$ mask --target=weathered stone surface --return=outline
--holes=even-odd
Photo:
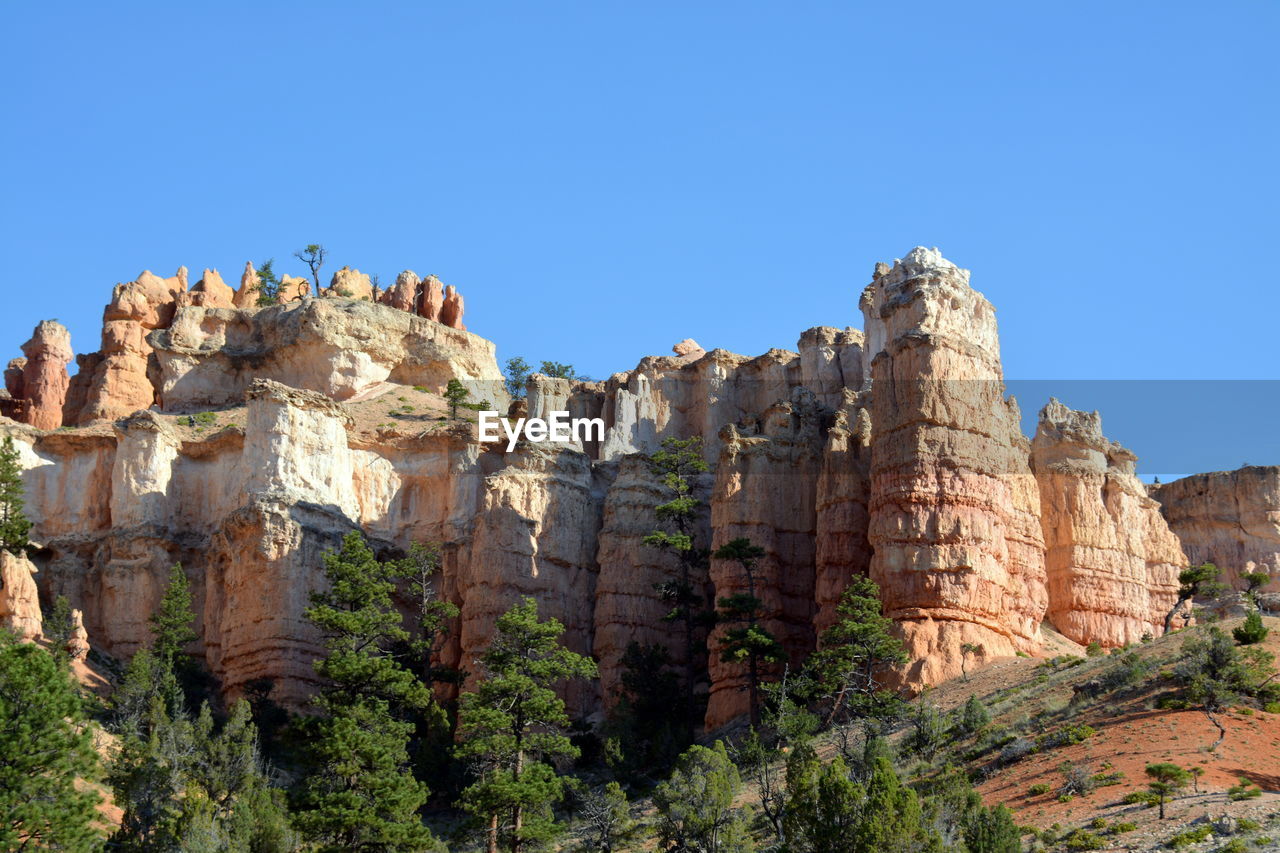
[[[24,381],[24,370],[27,360],[23,358],[15,358],[8,363],[4,372],[4,379],[5,387],[12,399],[21,400],[25,398]]]
[[[655,508],[673,497],[652,472],[645,457],[630,454],[597,469],[617,473],[604,499],[603,521],[598,540],[593,652],[599,664],[601,694],[607,708],[618,701],[623,671],[622,660],[629,644],[660,645],[667,651],[677,671],[683,672],[686,659],[682,626],[663,621],[671,607],[654,585],[678,576],[679,566],[673,553],[643,545],[643,539],[659,527]],[[704,502],[695,534],[695,547],[704,548],[710,545],[709,506]],[[704,599],[711,602],[714,591],[704,570],[691,580]],[[695,671],[701,673],[706,665],[704,634],[695,637]],[[706,502],[710,489],[710,478],[705,476],[694,494]]]
[[[814,393],[821,402],[834,410],[843,403],[843,389],[859,390],[863,383],[863,361],[864,337],[861,331],[851,328],[841,330],[830,327],[814,327],[802,333],[798,343],[801,365],[801,382]]]
[[[684,359],[695,360],[702,357],[706,352],[704,348],[691,338],[686,338],[673,346],[672,349],[676,356]]]
[[[201,279],[194,285],[189,293],[191,297],[191,304],[199,305],[212,308],[230,308],[235,307],[235,291],[225,283],[216,269],[205,269]]]
[[[305,301],[311,297],[312,284],[306,277],[295,277],[284,273],[280,278],[280,284],[278,298],[279,303],[283,304],[292,302]]]
[[[69,378],[66,367],[73,357],[69,332],[58,321],[46,320],[37,325],[30,340],[22,345],[25,359],[22,371],[20,399],[25,402],[17,419],[40,429],[56,429],[62,425],[63,409],[69,384]]]
[[[0,548],[0,627],[10,630],[23,640],[32,641],[40,639],[42,624],[37,587],[34,577],[37,568],[24,556],[16,555]]]
[[[447,326],[465,331],[466,327],[462,320],[464,312],[464,303],[462,295],[454,286],[450,285],[445,288],[443,304],[439,312],[439,321]]]
[[[245,268],[240,281],[240,287],[236,290],[233,300],[233,306],[237,308],[256,308],[259,295],[258,289],[262,280],[251,262],[246,262]]]
[[[83,612],[78,609],[72,609],[70,614],[71,620],[71,629],[66,646],[66,650],[71,660],[76,661],[82,661],[86,659],[91,648],[87,631],[83,623]]]
[[[585,455],[571,450],[550,450],[547,445],[523,444],[506,467],[486,480],[482,507],[476,520],[469,562],[460,568],[456,589],[461,602],[460,642],[464,653],[462,665],[474,677],[478,670],[474,658],[489,645],[497,618],[525,595],[538,600],[540,617],[555,617],[566,626],[562,641],[569,649],[588,656],[591,652],[594,603],[596,598],[596,544],[600,527],[604,494]],[[570,706],[577,712],[591,712],[598,704],[595,685],[577,683],[569,687]]]
[[[402,311],[414,312],[417,304],[417,296],[420,280],[416,273],[410,270],[405,270],[400,273],[392,286],[383,291],[379,298],[381,303]]]
[[[791,401],[777,404],[764,411],[757,424],[742,428],[725,426],[711,507],[714,550],[737,538],[746,538],[766,552],[755,565],[754,595],[761,600],[760,624],[780,642],[792,667],[797,669],[815,646],[814,617],[815,603],[816,485],[823,462],[820,408],[810,391],[798,387]],[[705,722],[709,731],[749,711],[748,670],[746,664],[724,662],[719,652],[727,625],[720,625],[711,633],[709,662],[710,692]],[[737,562],[712,559],[709,573],[717,600],[749,591],[746,574]],[[781,665],[761,664],[761,674],[772,675],[780,671]]]
[[[1250,466],[1231,471],[1198,474],[1149,488],[1150,495],[1159,502],[1162,514],[1180,541],[1190,564],[1213,563],[1222,570],[1222,580],[1239,589],[1241,574],[1260,572],[1269,574],[1272,580],[1264,589],[1272,593],[1280,592],[1280,466]]]
[[[326,295],[368,301],[374,301],[374,291],[370,276],[345,266],[335,272],[331,279]]]
[[[1178,542],[1133,471],[1136,456],[1103,436],[1099,414],[1074,411],[1053,399],[1041,410],[1033,448],[1033,464],[1040,493],[1049,601],[1046,615],[1058,631],[1075,642],[1115,647],[1138,642],[1146,633],[1156,637],[1163,632],[1163,619],[1176,600],[1177,574],[1187,563]]]
[[[145,336],[150,330],[167,327],[172,321],[178,296],[186,293],[187,271],[182,266],[174,277],[164,280],[145,270],[136,281],[117,285],[111,301],[105,309],[101,349],[96,358],[78,358],[80,370],[64,410],[64,421],[74,426],[100,420],[112,420],[150,406],[155,400],[155,389],[147,374],[152,349]]]
[[[435,275],[429,275],[421,284],[417,304],[417,313],[421,316],[431,320],[439,321],[445,302],[445,296],[442,283]]]
[[[256,378],[270,378],[293,387],[316,391],[338,400],[350,399],[376,383],[388,380],[442,391],[450,378],[460,378],[471,390],[473,399],[489,399],[504,410],[507,403],[493,343],[463,331],[450,329],[405,312],[362,301],[319,299],[296,305],[278,305],[251,312],[190,307],[179,311],[171,327],[150,337],[156,350],[159,397],[165,411],[191,411],[233,404],[243,399],[246,387]]]
[[[962,643],[981,644],[986,658],[1036,650],[1045,605],[1043,550],[1038,529],[1033,527],[1035,483],[1029,469],[1027,443],[1019,431],[1016,405],[1005,401],[994,313],[988,301],[968,285],[968,275],[936,252],[918,247],[867,286],[862,298],[870,358],[872,443],[870,475],[869,541],[874,550],[869,575],[880,587],[886,610],[903,636],[911,661],[902,678],[906,686],[919,687],[960,674]]]
[[[855,576],[866,576],[869,572],[872,550],[867,538],[869,523],[868,507],[872,433],[870,415],[864,406],[866,394],[844,389],[844,403],[837,412],[833,426],[827,431],[821,469],[816,488],[816,563],[814,593],[816,613],[814,623],[815,636],[819,636],[837,620],[836,608],[845,589]]]

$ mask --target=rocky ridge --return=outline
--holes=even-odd
[[[508,408],[493,344],[465,330],[457,289],[406,271],[384,292],[357,270],[343,268],[317,297],[298,279],[281,305],[256,306],[257,272],[248,265],[235,292],[211,269],[187,289],[185,268],[169,280],[149,274],[117,287],[105,314],[101,352],[81,356],[61,407],[68,430],[0,422],[22,452],[41,600],[67,595],[97,648],[117,656],[137,650],[171,564],[181,562],[193,584],[200,639],[191,646],[233,695],[267,678],[278,701],[301,706],[314,689],[317,640],[302,617],[324,553],[352,529],[363,530],[383,555],[403,553],[414,541],[443,543],[440,593],[461,609],[443,650],[444,661],[470,670],[498,614],[526,594],[566,625],[568,645],[600,661],[600,685],[569,696],[576,713],[593,718],[615,701],[629,642],[664,644],[678,665],[684,655],[655,586],[674,570],[670,555],[642,544],[666,495],[643,459],[667,437],[701,437],[710,472],[698,488],[707,504],[695,538],[708,549],[743,535],[766,549],[757,574],[764,621],[795,664],[812,648],[850,577],[870,573],[913,658],[898,680],[913,689],[959,674],[962,643],[979,645],[983,659],[1039,652],[1044,617],[1077,642],[1117,646],[1159,626],[1175,573],[1187,558],[1132,474],[1132,460],[1079,418],[1050,404],[1034,446],[1019,432],[1017,404],[1005,398],[994,309],[937,250],[916,249],[893,265],[880,264],[862,299],[865,330],[816,327],[801,334],[797,348],[748,357],[686,341],[600,383],[531,376],[521,406],[531,417],[560,410],[605,421],[604,438],[566,446],[480,443],[472,420],[440,418],[444,385],[455,377],[496,408]],[[714,636],[694,651],[706,673],[707,726],[719,726],[746,710],[742,667],[720,662]],[[713,560],[702,583],[709,602],[743,588],[736,566]],[[410,392],[432,402],[430,412],[397,404]],[[25,364],[18,389],[13,404],[27,400]],[[56,355],[34,372],[55,375]]]

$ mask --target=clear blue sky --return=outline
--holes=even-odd
[[[465,293],[469,327],[498,342],[500,355],[564,361],[600,378],[687,337],[748,354],[794,343],[809,325],[862,325],[856,299],[877,260],[891,260],[918,244],[940,247],[998,307],[1007,375],[1018,379],[1276,378],[1278,171],[1280,144],[1280,6],[1274,2],[974,3],[621,3],[593,2],[429,3],[6,3],[0,35],[3,189],[0,214],[3,358],[13,357],[37,320],[56,316],[70,327],[78,351],[96,349],[100,313],[113,285],[141,272],[216,267],[234,281],[246,260],[272,257],[297,274],[289,253],[308,241],[324,242],[333,260],[391,280],[403,267],[438,275]],[[1142,454],[1164,434],[1159,424],[1113,429],[1104,407],[1104,426]],[[1280,461],[1277,446],[1232,449],[1219,466]],[[1093,409],[1090,393],[1080,391],[1066,403]]]

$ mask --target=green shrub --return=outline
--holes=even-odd
[[[1103,787],[1121,784],[1124,780],[1125,774],[1120,771],[1109,773],[1101,773],[1095,774],[1092,778],[1093,782],[1099,787]]]
[[[1189,703],[1185,699],[1175,696],[1167,695],[1162,697],[1156,702],[1156,707],[1161,710],[1185,710],[1189,708]]]
[[[1110,830],[1111,834],[1115,835],[1122,834],[1134,831],[1137,827],[1135,822],[1124,821],[1113,824]]]
[[[1105,830],[1108,824],[1104,818],[1099,817],[1092,820],[1089,825],[1089,828],[1095,830]]]
[[[1275,714],[1280,714],[1280,702],[1268,702],[1263,706],[1263,710],[1268,713]]]
[[[1036,740],[1036,746],[1040,749],[1048,749],[1081,743],[1096,734],[1096,730],[1086,724],[1070,724],[1057,730],[1040,735]]]
[[[1086,656],[1090,658],[1101,656],[1103,654],[1103,650],[1100,644],[1096,641],[1090,642],[1086,648]]]
[[[1260,797],[1263,794],[1260,788],[1251,784],[1248,779],[1241,777],[1239,780],[1239,784],[1228,788],[1227,793],[1230,800],[1236,801]]]
[[[1103,846],[1105,842],[1102,837],[1093,832],[1078,827],[1063,838],[1064,849],[1071,851],[1088,851],[1095,850]]]
[[[1246,853],[1250,849],[1248,843],[1242,839],[1236,838],[1231,840],[1218,849],[1217,853]]]
[[[1138,804],[1146,806],[1153,806],[1157,804],[1158,798],[1155,794],[1149,791],[1140,790],[1128,793],[1122,799],[1122,803],[1127,804]]]
[[[1249,613],[1241,626],[1233,630],[1232,634],[1237,643],[1241,645],[1252,645],[1263,641],[1270,630],[1263,626],[1259,611],[1255,611]]]
[[[425,386],[419,385],[414,385],[413,390],[420,393],[429,393],[429,389]]]
[[[1241,832],[1250,832],[1255,831],[1261,828],[1261,824],[1257,821],[1249,818],[1240,818],[1237,822],[1237,829]]]
[[[1195,828],[1186,830],[1171,837],[1166,843],[1169,848],[1177,849],[1207,840],[1212,833],[1211,827],[1207,824]]]
[[[204,412],[200,412],[193,416],[193,420],[198,424],[205,426],[216,424],[217,420],[217,413],[208,411]]]
[[[1038,783],[1029,787],[1028,794],[1031,796],[1040,796],[1049,793],[1050,789],[1050,785],[1046,783]]]

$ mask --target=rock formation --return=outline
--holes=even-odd
[[[1046,606],[1043,552],[1036,516],[1035,485],[1027,461],[1027,443],[1019,431],[1016,405],[1005,401],[994,314],[991,304],[968,285],[968,275],[936,252],[918,247],[888,270],[881,267],[861,298],[868,343],[873,439],[870,464],[869,541],[874,550],[869,575],[880,586],[885,611],[897,624],[913,662],[903,677],[906,685],[918,687],[960,674],[960,646],[966,642],[982,646],[985,656],[1006,656],[1038,649],[1038,628]]]
[[[436,276],[430,275],[422,282],[417,304],[417,313],[421,316],[431,320],[439,321],[445,302],[445,297],[442,283]]]
[[[178,295],[186,292],[187,270],[183,266],[173,278],[163,280],[146,270],[136,281],[117,285],[105,310],[101,352],[78,357],[79,371],[68,392],[62,421],[77,426],[99,420],[112,420],[152,405],[156,393],[148,376],[148,365],[153,351],[147,340],[148,331],[167,327],[173,318]]]
[[[70,659],[74,661],[82,661],[86,659],[91,648],[87,631],[83,623],[83,612],[78,609],[72,609],[70,614],[71,622],[71,629],[66,646],[66,651]]]
[[[445,288],[443,303],[439,313],[439,321],[445,325],[454,328],[465,330],[465,326],[462,321],[464,310],[464,303],[461,294],[454,286],[450,285]]]
[[[278,298],[278,302],[282,304],[292,302],[305,301],[311,297],[312,284],[306,277],[295,277],[284,273],[280,278],[280,284]]]
[[[15,555],[0,548],[0,626],[17,634],[20,639],[30,641],[39,639],[41,635],[42,621],[36,582],[33,577],[38,569],[24,556]]]
[[[222,279],[217,270],[205,269],[201,278],[186,295],[185,299],[180,297],[178,305],[189,304],[212,308],[234,308],[236,294]]]
[[[240,281],[240,287],[236,290],[233,300],[233,306],[237,308],[249,308],[256,307],[259,295],[258,288],[262,280],[251,262],[246,262],[245,268]]]
[[[6,373],[6,387],[15,403],[12,410],[12,418],[44,430],[56,429],[62,425],[63,409],[69,383],[66,366],[73,358],[69,333],[58,321],[46,320],[37,325],[30,340],[22,345],[25,358],[13,361]]]
[[[534,375],[512,409],[534,418],[556,411],[604,420],[605,437],[565,445],[485,443],[466,418],[440,420],[440,394],[452,378],[500,411],[509,408],[494,344],[464,330],[458,290],[406,271],[383,293],[355,269],[341,268],[317,299],[305,279],[285,277],[281,303],[260,307],[252,264],[234,294],[211,269],[188,291],[185,268],[168,280],[146,273],[116,288],[105,314],[101,352],[80,355],[62,407],[69,429],[52,431],[0,420],[19,451],[39,573],[9,567],[0,609],[31,629],[35,581],[45,601],[66,594],[97,650],[125,658],[147,641],[147,621],[176,563],[192,582],[198,639],[186,651],[204,660],[230,696],[265,677],[279,702],[303,708],[314,691],[318,639],[302,616],[327,551],[360,529],[382,557],[401,556],[415,541],[443,543],[438,592],[461,610],[442,648],[442,663],[473,671],[498,615],[525,594],[566,625],[566,643],[600,662],[600,683],[566,691],[574,714],[595,720],[616,701],[629,643],[663,645],[679,672],[688,662],[708,703],[705,723],[716,727],[746,710],[742,667],[719,661],[718,636],[698,636],[690,660],[657,586],[678,569],[672,554],[643,545],[669,495],[645,458],[667,438],[699,438],[710,470],[695,487],[704,505],[693,538],[700,549],[745,536],[766,550],[757,570],[764,622],[796,664],[812,649],[852,577],[873,577],[913,659],[900,681],[913,689],[960,673],[961,643],[980,643],[985,658],[1037,652],[1043,615],[1076,641],[1120,645],[1153,628],[1181,560],[1169,526],[1184,536],[1191,559],[1214,559],[1230,572],[1280,565],[1280,468],[1203,475],[1156,489],[1168,527],[1133,476],[1132,456],[1102,437],[1096,421],[1053,404],[1045,411],[1034,448],[1019,431],[1017,405],[1005,398],[993,308],[938,252],[918,248],[892,266],[881,264],[861,300],[866,330],[817,326],[802,333],[795,350],[773,349],[755,358],[703,347],[689,339],[599,383]],[[46,411],[54,348],[43,340],[7,373],[2,412]],[[717,560],[693,581],[708,602],[743,589],[740,567]]]
[[[334,273],[327,291],[327,295],[366,301],[374,301],[374,291],[370,276],[345,266]]]
[[[394,284],[382,293],[379,299],[384,304],[402,311],[414,312],[417,304],[417,292],[421,281],[415,272],[407,269],[398,275]]]
[[[1150,491],[1173,532],[1178,536],[1190,564],[1213,563],[1222,570],[1222,580],[1237,589],[1243,588],[1239,580],[1241,574],[1260,572],[1269,574],[1273,580],[1263,589],[1269,592],[1280,592],[1280,466],[1251,466],[1232,471],[1197,474],[1169,483],[1151,487]]]
[[[1096,642],[1107,648],[1136,643],[1146,634],[1157,636],[1163,632],[1164,618],[1176,600],[1178,572],[1188,564],[1176,538],[1134,472],[1135,455],[1102,435],[1099,413],[1075,412],[1054,399],[1041,410],[1033,448],[1033,467],[1039,488],[1049,600],[1047,618],[1062,635],[1081,644]]]

